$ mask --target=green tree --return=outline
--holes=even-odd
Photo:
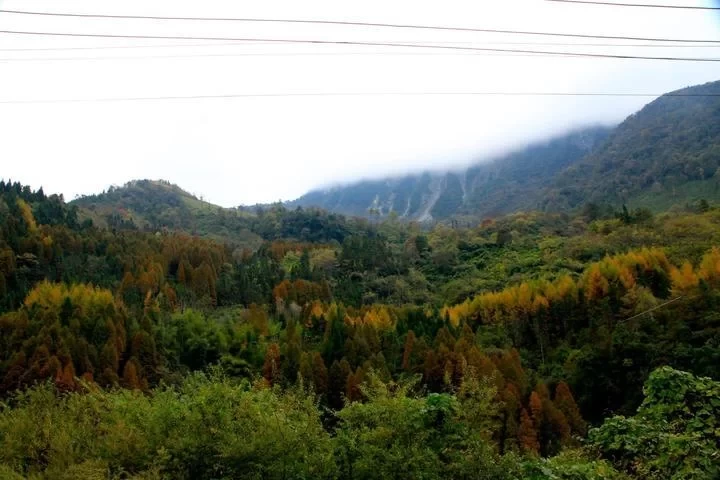
[[[618,416],[608,419],[598,428],[590,430],[589,437],[590,444],[605,457],[621,469],[642,478],[703,479],[720,477],[720,382],[704,377],[699,377],[665,366],[652,372],[644,387],[645,398],[636,415],[629,418]]]

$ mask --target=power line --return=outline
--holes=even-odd
[[[720,7],[687,6],[677,5],[647,4],[625,3],[618,3],[601,1],[579,0],[547,0],[546,1],[567,3],[601,5],[608,6],[633,7],[663,8],[674,9],[704,10],[720,10]]]
[[[464,27],[406,24],[348,21],[324,20],[289,19],[250,18],[230,17],[201,17],[159,16],[125,15],[45,12],[0,9],[0,13],[62,17],[120,19],[165,20],[200,21],[209,21],[271,23],[330,25],[388,28],[413,29],[485,33],[531,35],[562,37],[626,40],[645,41],[659,41],[689,43],[720,43],[720,40],[680,39],[619,36],[541,32]]]
[[[418,91],[416,92],[308,92],[286,93],[256,93],[176,96],[116,97],[79,99],[14,100],[0,100],[0,104],[38,104],[71,103],[120,102],[153,101],[188,100],[244,98],[272,98],[295,97],[352,97],[375,96],[538,96],[561,97],[666,97],[720,97],[720,93],[699,94],[687,93],[668,93],[664,94],[648,93],[579,92],[540,92],[466,91]]]
[[[656,310],[683,298],[683,296],[679,296],[677,297],[672,299],[654,307],[628,318],[623,320],[625,322],[629,321],[646,314]]]
[[[197,58],[249,57],[285,57],[318,56],[441,56],[445,57],[456,56],[485,57],[489,56],[504,57],[546,57],[550,55],[536,54],[480,52],[407,52],[398,51],[396,52],[254,52],[203,54],[155,55],[116,56],[74,57],[56,57],[0,58],[0,63],[29,62],[81,61],[131,60],[162,59]]]
[[[558,56],[539,53],[534,54],[518,53],[486,52],[481,51],[477,52],[433,52],[377,51],[323,52],[247,52],[213,53],[163,54],[152,55],[96,56],[54,57],[0,57],[0,63],[29,62],[83,61],[137,60],[156,59],[203,58],[252,57],[293,57],[312,56],[316,57],[327,56],[419,56],[423,57],[432,56],[440,56],[444,57],[457,56],[482,57],[492,56],[501,57],[539,57]],[[0,51],[8,51],[1,48]]]
[[[323,52],[319,51],[313,52],[262,52],[255,52],[201,53],[142,55],[53,57],[0,57],[0,63],[31,62],[82,61],[140,60],[159,59],[202,58],[260,57],[297,57],[310,56],[314,57],[333,56],[341,57],[346,56],[417,56],[421,57],[434,56],[448,57],[455,56],[482,57],[550,57],[562,55],[550,55],[543,53],[512,53],[476,51],[472,52],[418,52],[396,51],[379,51]],[[203,46],[212,46],[205,43]],[[9,50],[0,49],[0,52]],[[41,52],[46,49],[37,49]],[[16,51],[12,49],[8,51]]]
[[[92,50],[139,49],[170,48],[189,47],[187,48],[206,47],[229,46],[240,46],[261,44],[265,44],[268,42],[247,42],[238,41],[234,42],[221,43],[183,44],[154,44],[132,45],[113,45],[95,46],[73,47],[39,47],[17,48],[0,48],[0,51],[7,52],[22,52],[45,51],[69,51]],[[706,47],[716,47],[711,44]],[[692,45],[684,45],[682,46],[693,47]]]
[[[577,52],[497,48],[448,45],[400,43],[339,40],[295,39],[245,38],[211,37],[164,36],[105,34],[75,33],[67,32],[37,32],[0,30],[0,33],[22,35],[35,35],[69,37],[96,38],[150,39],[177,40],[207,40],[230,41],[262,41],[276,43],[299,44],[334,45],[351,45],[385,47],[420,48],[442,49],[447,50],[498,52],[513,53],[540,54],[567,57],[578,57],[624,59],[658,60],[663,61],[720,62],[720,58],[684,57],[627,55]]]
[[[261,44],[274,44],[274,42],[250,41],[234,41],[236,42],[180,44],[154,44],[132,45],[91,46],[81,47],[40,47],[18,48],[0,48],[1,52],[63,51],[102,50],[145,49],[178,48],[195,48],[256,45]],[[655,43],[648,44],[634,43],[597,43],[553,42],[525,42],[465,41],[440,41],[427,40],[423,41],[407,41],[403,43],[426,43],[468,45],[478,44],[487,45],[518,45],[551,46],[599,47],[627,47],[650,48],[720,48],[720,45],[659,44]]]

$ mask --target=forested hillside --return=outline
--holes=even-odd
[[[479,219],[520,211],[539,210],[551,212],[571,211],[589,202],[612,205],[617,209],[626,204],[634,208],[643,207],[657,212],[703,199],[720,201],[720,181],[717,174],[720,163],[720,81],[683,89],[661,96],[614,128],[594,128],[574,132],[462,171],[437,174],[425,173],[402,178],[366,181],[308,193],[289,205],[316,206],[346,214],[385,218],[394,211],[399,217],[424,221],[445,219],[455,216],[471,216]]]
[[[303,241],[341,240],[358,226],[356,221],[315,209],[304,211],[290,211],[279,205],[268,205],[253,209],[248,207],[224,208],[204,201],[166,181],[137,180],[96,195],[82,196],[71,203],[80,221],[115,231],[175,232],[186,233],[226,243],[238,248],[257,249],[263,241],[288,237]]]
[[[720,81],[687,88],[660,97],[626,120],[613,131],[609,139],[595,152],[560,174],[542,206],[551,210],[577,206],[589,201],[619,204],[624,203],[658,209],[701,198],[718,199],[720,195],[718,188],[720,180],[716,174],[720,164]]]
[[[575,214],[519,213],[458,228],[438,224],[430,230],[394,219],[372,223],[314,210],[289,210],[279,205],[235,218],[260,239],[256,248],[199,236],[154,215],[152,206],[134,207],[148,223],[102,227],[78,219],[78,207],[20,184],[0,182],[0,445],[0,473],[8,478],[349,478],[712,478],[718,475],[718,386],[720,358],[720,209],[705,201],[659,216],[647,210],[602,208],[590,203]]]

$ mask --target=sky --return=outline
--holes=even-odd
[[[652,100],[648,97],[577,97],[460,95],[469,92],[591,92],[656,94],[720,79],[720,62],[678,62],[631,59],[585,58],[425,48],[257,42],[98,38],[0,34],[0,177],[64,195],[67,200],[140,178],[166,179],[209,201],[226,207],[293,199],[312,189],[357,180],[424,170],[454,168],[481,161],[582,126],[617,123]],[[621,36],[720,40],[720,11],[585,5],[537,0],[356,1],[266,0],[261,2],[160,0],[84,1],[0,0],[0,9],[46,12],[157,16],[331,20]],[[0,30],[99,34],[372,42],[659,56],[720,58],[720,45],[676,44],[432,30],[259,22],[75,18],[0,13]],[[106,101],[110,99],[297,93],[353,93],[345,96],[276,96]],[[693,0],[636,0],[640,3],[720,7],[720,2]],[[413,95],[420,92],[451,93],[455,95]]]

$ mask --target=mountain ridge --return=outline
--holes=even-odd
[[[694,193],[703,181],[716,177],[720,164],[720,80],[677,90],[663,95],[628,117],[616,128],[605,143],[595,152],[563,172],[548,193],[544,208],[553,210],[577,207],[584,202],[627,203],[659,210],[657,199],[675,197],[675,204],[699,199]],[[717,190],[712,193],[712,199],[720,199]],[[682,195],[677,195],[678,188],[686,192]]]
[[[579,129],[530,145],[487,162],[475,164],[463,169],[432,171],[355,182],[313,190],[294,200],[283,203],[282,208],[317,208],[342,215],[375,219],[393,217],[424,222],[460,217],[485,218],[521,211],[569,211],[588,203],[647,208],[656,211],[666,210],[673,205],[696,202],[701,199],[720,201],[720,85],[718,81],[674,91],[657,98],[615,127],[596,126]],[[136,180],[98,195],[83,196],[69,203],[79,206],[80,219],[90,219],[99,226],[115,228],[166,228],[196,233],[223,241],[256,245],[260,238],[247,223],[257,212],[279,208],[281,204],[257,205],[253,207],[225,208],[207,202],[166,181]]]
[[[112,187],[100,194],[80,196],[69,203],[78,207],[80,220],[92,220],[93,224],[101,227],[119,229],[165,229],[181,231],[202,236],[224,242],[228,242],[253,248],[261,243],[261,238],[249,229],[246,220],[253,215],[245,209],[228,209],[205,201],[166,180],[151,180],[145,179],[130,181],[120,187]]]
[[[538,201],[532,189],[538,182],[547,182],[551,176],[562,168],[577,161],[608,135],[611,128],[598,125],[576,130],[532,144],[488,161],[471,165],[463,169],[439,171],[424,171],[419,173],[373,180],[364,180],[340,186],[314,190],[287,204],[291,206],[318,207],[348,215],[365,216],[387,216],[392,212],[405,219],[424,221],[442,219],[459,214],[474,214],[495,215],[523,209],[534,209],[534,202]],[[498,193],[509,190],[515,193],[512,199]],[[542,157],[543,161],[534,163],[531,159]]]
[[[573,131],[464,169],[420,173],[374,180],[364,180],[332,188],[312,191],[287,204],[293,206],[313,206],[348,215],[383,218],[394,211],[397,216],[411,220],[441,220],[456,216],[490,217],[523,210],[568,211],[587,203],[618,205],[626,204],[661,211],[678,204],[695,202],[701,199],[720,200],[720,80],[677,90],[660,96],[613,128],[593,127]]]

